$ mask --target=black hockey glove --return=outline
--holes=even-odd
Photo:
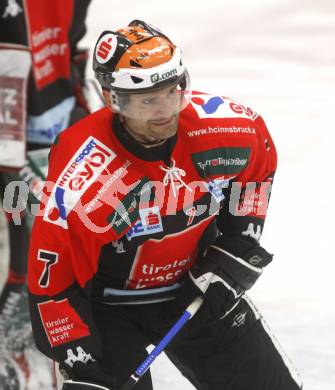
[[[199,311],[200,316],[207,305],[213,318],[222,318],[235,308],[244,292],[252,287],[262,273],[262,268],[271,262],[273,256],[255,242],[246,238],[220,236],[213,245],[209,247],[205,256],[201,258],[194,264],[189,273],[189,277],[186,281],[177,298],[179,301],[185,299],[184,303],[185,307],[198,295],[204,295],[205,301],[204,308]]]
[[[90,390],[96,389],[111,390],[115,389],[113,379],[103,371],[97,361],[91,362],[91,361],[84,363],[80,361],[74,362],[72,367],[69,367],[68,364],[64,365],[60,365],[60,373],[64,376],[65,382],[62,390]],[[73,387],[78,386],[80,387]]]

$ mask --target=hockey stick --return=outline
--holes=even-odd
[[[149,368],[154,361],[186,323],[189,320],[194,316],[202,304],[203,302],[203,298],[199,296],[190,304],[181,316],[170,329],[166,335],[162,339],[159,343],[147,357],[139,366],[120,390],[130,390],[136,384]]]
[[[141,378],[149,368],[154,361],[186,323],[189,320],[193,317],[201,306],[203,302],[203,298],[199,296],[191,303],[180,317],[170,329],[166,335],[162,339],[159,343],[147,357],[134,372],[120,390],[128,390],[132,389],[135,385]],[[84,389],[91,390],[98,389],[109,390],[102,386],[89,384],[84,382],[78,381],[66,380],[63,385],[62,390],[67,390]]]

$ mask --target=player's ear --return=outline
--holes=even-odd
[[[112,109],[112,105],[111,100],[110,91],[106,89],[102,89],[102,92],[105,104],[107,106],[111,109]]]
[[[111,92],[107,89],[102,89],[102,92],[104,100],[106,106],[110,108],[110,110],[114,113],[118,113],[120,112],[119,107],[113,100],[113,98]]]

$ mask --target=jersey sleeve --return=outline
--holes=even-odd
[[[263,229],[268,207],[275,172],[277,164],[277,156],[275,146],[264,121],[260,115],[253,121],[256,129],[256,137],[251,146],[251,151],[248,163],[245,169],[237,176],[232,181],[226,193],[226,201],[217,218],[217,224],[219,229],[223,235],[236,236],[240,236],[253,239],[259,242]]]
[[[64,223],[60,223],[59,213],[55,213],[56,208],[50,208],[58,178],[73,151],[67,152],[67,156],[63,155],[66,150],[61,143],[53,147],[50,155],[49,172],[45,188],[46,195],[42,200],[40,215],[36,217],[32,232],[29,252],[28,277],[29,300],[33,333],[38,349],[52,359],[61,363],[73,364],[73,359],[90,359],[99,360],[101,355],[101,342],[95,326],[91,311],[90,293],[92,280],[96,272],[99,253],[96,237],[79,217],[76,212],[71,212]]]
[[[96,359],[100,358],[100,341],[92,318],[90,306],[90,282],[94,273],[93,265],[87,263],[87,245],[78,237],[71,236],[67,231],[57,226],[47,226],[48,222],[43,221],[43,217],[37,217],[32,233],[29,257],[28,278],[29,296],[32,326],[37,347],[45,354],[54,360],[63,363],[67,358],[70,350],[76,353],[77,347],[81,347],[86,353]],[[79,259],[81,264],[77,264]]]

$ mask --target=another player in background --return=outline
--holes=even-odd
[[[91,115],[60,134],[51,151],[48,180],[51,187],[45,195],[42,214],[36,218],[31,241],[28,280],[33,330],[38,349],[59,363],[64,376],[77,382],[65,381],[64,390],[119,389],[147,355],[146,347],[159,341],[190,302],[200,294],[205,303],[166,349],[167,356],[198,390],[297,390],[301,388],[300,380],[264,324],[261,316],[245,294],[254,284],[273,257],[260,244],[272,183],[277,161],[275,147],[262,117],[249,108],[228,98],[191,91],[188,74],[179,48],[160,31],[142,21],[135,20],[118,32],[106,31],[99,37],[94,54],[94,71],[102,87],[107,107]],[[134,388],[141,390],[153,389],[149,370]]]
[[[85,19],[90,0],[49,1],[41,0],[0,0],[0,54],[3,62],[0,71],[0,85],[2,104],[5,99],[5,88],[16,84],[11,76],[22,63],[13,61],[13,55],[4,58],[9,49],[13,53],[17,48],[17,54],[26,47],[30,53],[32,66],[27,78],[27,90],[16,92],[26,94],[27,106],[20,108],[26,113],[18,112],[15,105],[11,114],[17,117],[26,116],[26,138],[28,151],[50,147],[56,136],[65,128],[89,113],[81,91],[87,55],[86,51],[78,51],[77,44],[86,32]],[[26,279],[29,233],[29,215],[22,213],[20,223],[13,221],[13,214],[6,212],[9,235],[9,267],[8,276],[0,297],[0,327],[10,327],[14,321],[13,314],[17,308]],[[12,180],[20,180],[17,169],[8,166],[0,168],[0,193],[2,202],[6,187]],[[3,115],[0,125],[0,137],[11,129],[11,123]],[[25,367],[25,373],[27,377],[29,373]],[[2,348],[5,340],[1,338]]]

